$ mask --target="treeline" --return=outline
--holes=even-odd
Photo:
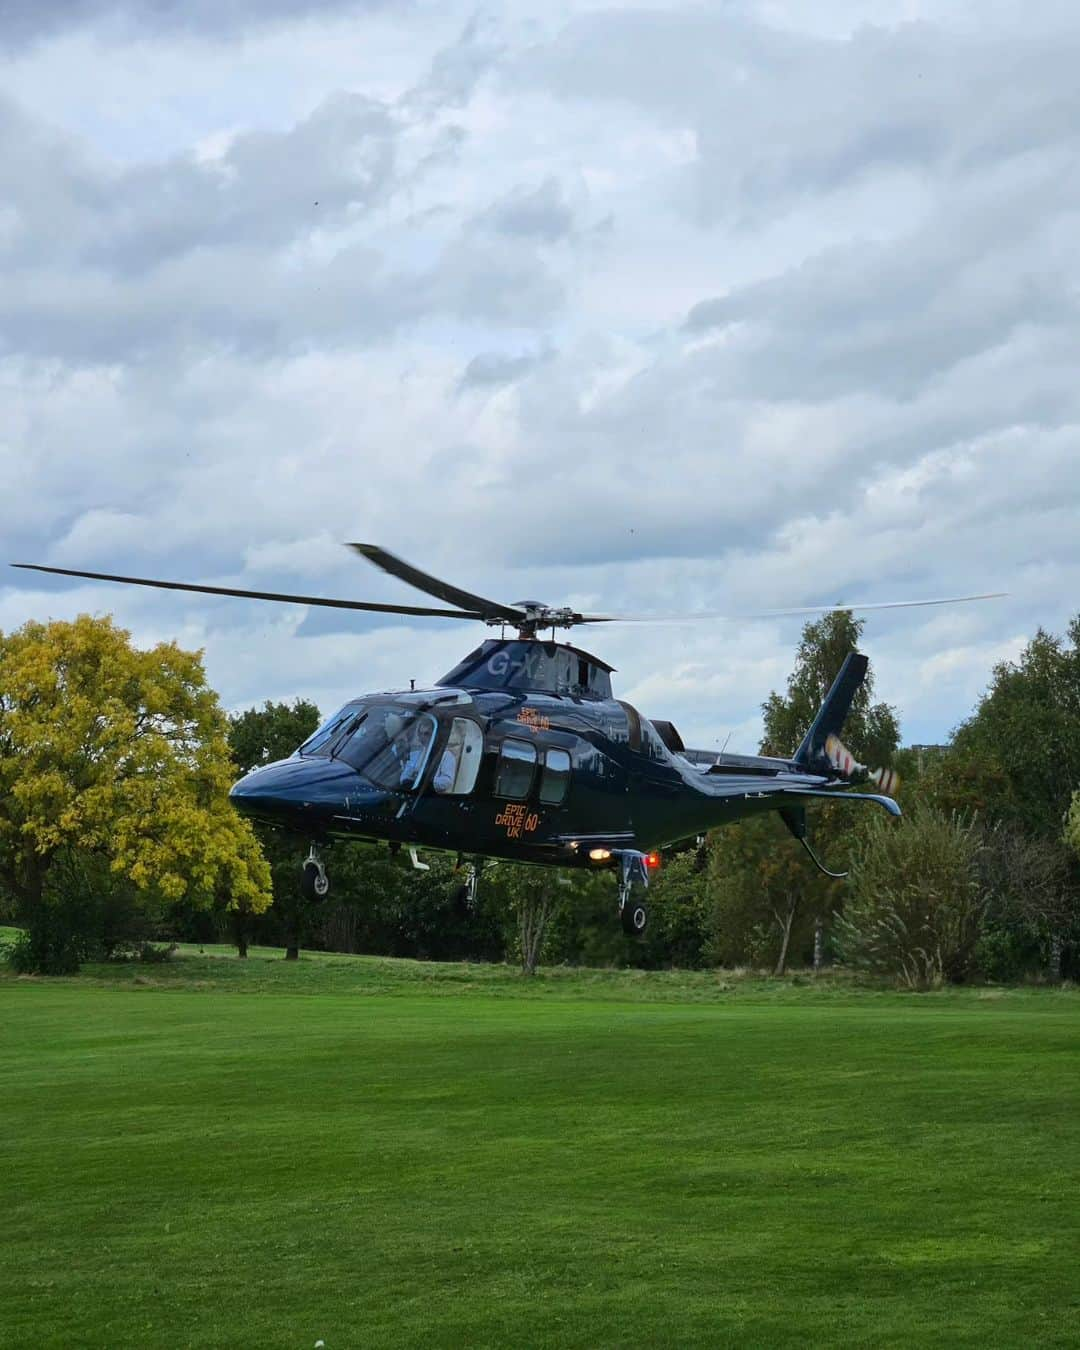
[[[1080,963],[1080,783],[1080,619],[1062,639],[1039,631],[1017,662],[996,666],[987,693],[947,745],[902,750],[896,711],[874,699],[872,673],[857,696],[844,730],[844,742],[860,762],[899,768],[905,820],[898,824],[871,806],[825,804],[812,815],[813,845],[833,870],[850,869],[843,881],[816,872],[776,815],[759,816],[668,854],[650,890],[651,924],[643,941],[626,939],[614,919],[614,882],[607,876],[488,866],[473,907],[464,902],[461,872],[434,858],[431,873],[409,872],[375,847],[338,846],[333,862],[336,897],[320,909],[302,909],[290,897],[253,922],[251,932],[264,942],[437,959],[515,959],[530,956],[528,936],[540,960],[580,964],[788,969],[844,962],[922,988],[949,981],[1076,977]],[[859,641],[862,625],[846,613],[806,624],[787,689],[765,701],[762,753],[788,754],[806,729],[845,656]],[[245,768],[287,752],[319,718],[312,704],[254,709],[233,722],[234,751]],[[280,894],[294,896],[297,847],[267,833],[264,839]]]
[[[872,677],[863,684],[845,727],[844,742],[861,763],[900,768],[905,821],[896,824],[874,807],[828,803],[812,815],[813,846],[831,868],[851,870],[843,881],[816,872],[775,815],[758,817],[667,854],[650,890],[651,926],[641,942],[625,937],[616,919],[613,877],[488,863],[472,900],[454,860],[429,854],[430,871],[419,873],[378,845],[334,845],[332,898],[317,906],[302,900],[297,876],[306,841],[246,825],[227,807],[226,788],[235,773],[289,754],[319,723],[312,703],[268,704],[226,720],[196,658],[168,644],[140,654],[111,622],[81,618],[73,624],[30,625],[0,640],[0,914],[25,928],[13,958],[24,970],[71,970],[85,959],[164,956],[171,941],[233,941],[242,956],[252,942],[285,947],[292,957],[303,947],[433,959],[515,960],[528,970],[540,963],[785,969],[842,962],[922,988],[949,981],[1077,977],[1080,954],[1080,618],[1062,638],[1039,631],[1016,662],[996,666],[985,696],[945,746],[902,750],[896,711],[873,699]],[[857,645],[862,625],[845,613],[805,625],[788,686],[765,701],[762,752],[786,754],[798,743],[847,652]]]

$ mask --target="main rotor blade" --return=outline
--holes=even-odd
[[[828,605],[790,608],[736,614],[714,611],[699,611],[680,614],[644,615],[615,615],[611,616],[583,615],[576,623],[632,623],[636,624],[665,623],[679,624],[708,620],[730,621],[804,615],[845,611],[861,612],[871,610],[933,606],[980,601],[1006,597],[1010,593],[1001,592],[972,595],[891,602],[840,602]]]
[[[418,569],[395,555],[375,545],[353,542],[349,546],[384,571],[435,597],[468,610],[476,611],[476,617],[487,619],[504,619],[508,622],[519,622],[527,617],[524,611],[511,605],[493,601],[458,588]]]
[[[816,613],[824,613],[848,610],[860,612],[871,610],[936,606],[950,604],[975,602],[1006,597],[1009,593],[999,592],[981,594],[913,600],[886,602],[839,602],[831,605],[801,607],[768,611],[738,617],[763,618]]]
[[[215,586],[174,582],[69,569],[33,564],[13,563],[14,567],[54,574],[144,586],[167,590],[229,596],[349,610],[416,616],[479,620],[487,617],[479,612],[385,604]]]

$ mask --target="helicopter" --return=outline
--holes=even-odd
[[[165,589],[388,614],[478,621],[497,629],[430,688],[374,692],[349,700],[288,758],[252,770],[232,787],[229,798],[241,815],[303,836],[311,845],[301,870],[301,889],[309,900],[328,896],[331,881],[322,852],[336,839],[380,841],[424,871],[419,849],[450,852],[466,870],[465,894],[471,902],[483,864],[492,859],[574,869],[605,869],[616,873],[618,915],[626,933],[641,937],[648,924],[647,888],[661,851],[760,812],[774,811],[823,874],[841,878],[818,858],[807,837],[807,807],[824,799],[879,807],[899,817],[894,771],[860,765],[839,740],[844,721],[868,668],[867,656],[850,652],[791,759],[688,748],[672,722],[648,717],[613,695],[610,664],[555,636],[560,629],[617,622],[652,622],[657,617],[588,614],[531,600],[505,604],[453,586],[373,544],[353,543],[349,547],[383,571],[444,603],[442,607],[387,604],[167,581],[31,564],[12,565],[47,573]],[[771,615],[935,605],[994,598],[990,595],[771,611]],[[849,787],[867,784],[878,790],[851,793]]]

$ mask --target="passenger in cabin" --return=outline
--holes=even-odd
[[[453,789],[463,745],[462,723],[456,719],[452,726],[448,742],[435,773],[432,782],[435,791],[440,794],[447,794]]]

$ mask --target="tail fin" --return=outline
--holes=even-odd
[[[830,736],[838,736],[850,709],[854,697],[864,680],[869,663],[867,655],[853,651],[846,658],[811,726],[795,754],[794,762],[802,766],[811,767],[828,760],[826,742]]]

